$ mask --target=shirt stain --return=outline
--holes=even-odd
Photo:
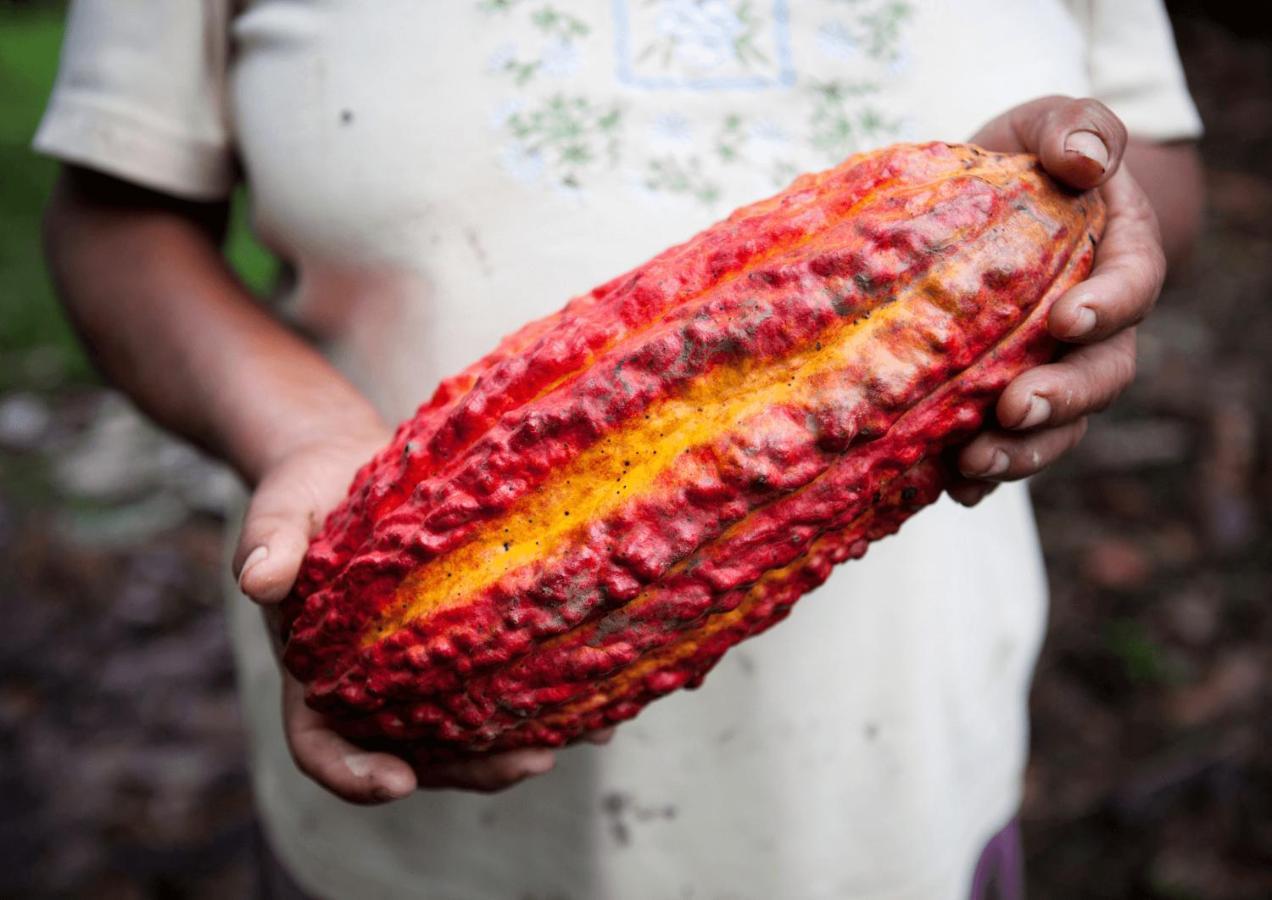
[[[612,791],[602,796],[600,803],[602,811],[608,819],[610,835],[620,847],[630,846],[632,839],[632,824],[674,820],[678,814],[678,809],[675,804],[644,805],[637,802],[627,793],[619,791]]]

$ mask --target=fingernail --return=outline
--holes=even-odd
[[[243,583],[251,569],[267,558],[269,554],[268,547],[263,544],[254,548],[249,554],[245,560],[241,569],[238,581],[240,589],[242,589]]]
[[[1067,152],[1080,154],[1098,165],[1101,171],[1106,171],[1109,161],[1109,153],[1107,147],[1096,133],[1089,131],[1076,131],[1069,134],[1066,139],[1064,147]]]
[[[958,502],[969,508],[973,507],[979,503],[992,489],[991,485],[986,485],[968,489],[962,498]]]
[[[386,792],[391,799],[404,797],[413,792],[414,784],[412,777],[404,772],[391,771],[383,775],[380,780],[381,789]]]
[[[1021,429],[1026,429],[1034,427],[1044,422],[1050,418],[1052,410],[1050,402],[1045,398],[1035,394],[1031,396],[1024,418],[1014,427]]]
[[[546,753],[537,754],[524,761],[524,771],[529,775],[541,775],[546,773],[554,767],[555,763],[555,754],[551,752],[544,752]]]
[[[981,471],[976,473],[971,473],[975,477],[994,477],[1002,474],[1006,472],[1009,466],[1010,461],[1005,451],[996,448],[993,452],[989,465]]]
[[[1076,312],[1073,323],[1068,331],[1067,336],[1073,338],[1081,337],[1091,332],[1097,324],[1097,316],[1093,310],[1085,306],[1080,306]]]
[[[615,729],[611,727],[594,732],[589,736],[589,740],[596,744],[608,744],[612,739],[615,733]]]

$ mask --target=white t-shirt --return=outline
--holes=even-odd
[[[1040,94],[1094,95],[1112,105],[1138,137],[1194,137],[1201,126],[1184,85],[1165,16],[1156,0],[569,0],[184,2],[82,0],[74,6],[57,87],[35,142],[41,151],[184,197],[224,198],[240,166],[251,189],[256,230],[298,273],[289,311],[324,339],[333,357],[393,418],[409,414],[441,378],[492,347],[500,336],[808,170],[827,167],[853,151],[904,139],[967,139],[984,120]],[[555,772],[494,796],[428,791],[383,808],[352,808],[329,796],[294,770],[281,736],[276,670],[255,608],[233,592],[229,604],[260,808],[273,845],[304,887],[333,897],[516,898],[963,898],[980,848],[1016,811],[1027,744],[1026,693],[1045,618],[1045,581],[1025,488],[1010,484],[971,512],[942,500],[800,602],[787,622],[727,655],[700,690],[664,698],[619,730],[611,746],[566,749]]]

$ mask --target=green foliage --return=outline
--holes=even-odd
[[[257,241],[251,229],[249,218],[250,207],[247,189],[241,187],[235,192],[232,202],[230,223],[225,245],[225,253],[232,267],[250,290],[258,296],[267,296],[277,284],[279,270],[279,260]]]
[[[45,6],[29,7],[0,6],[0,388],[24,382],[66,378],[82,381],[92,373],[56,303],[42,263],[39,236],[40,212],[55,175],[56,165],[31,153],[28,146],[55,75],[61,35],[61,10]]]
[[[54,81],[63,29],[63,11],[59,4],[0,5],[0,390],[21,386],[38,386],[94,380],[95,376],[56,301],[44,266],[40,245],[40,215],[56,173],[56,163],[32,153],[29,146]],[[276,262],[252,237],[247,226],[245,195],[237,194],[227,250],[231,263],[251,288],[261,293],[269,288],[275,278]]]

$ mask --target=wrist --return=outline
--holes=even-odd
[[[268,403],[251,409],[238,408],[226,419],[224,456],[234,465],[249,484],[254,485],[286,459],[319,447],[345,447],[368,456],[390,439],[391,430],[368,400],[333,371],[323,384],[298,392],[275,390],[266,394]]]
[[[346,404],[341,410],[321,411],[307,410],[303,417],[271,439],[261,455],[259,467],[262,474],[286,459],[308,450],[320,447],[345,447],[361,450],[368,447],[378,448],[388,442],[391,435],[390,429],[376,411],[366,401],[359,398],[359,402]]]

